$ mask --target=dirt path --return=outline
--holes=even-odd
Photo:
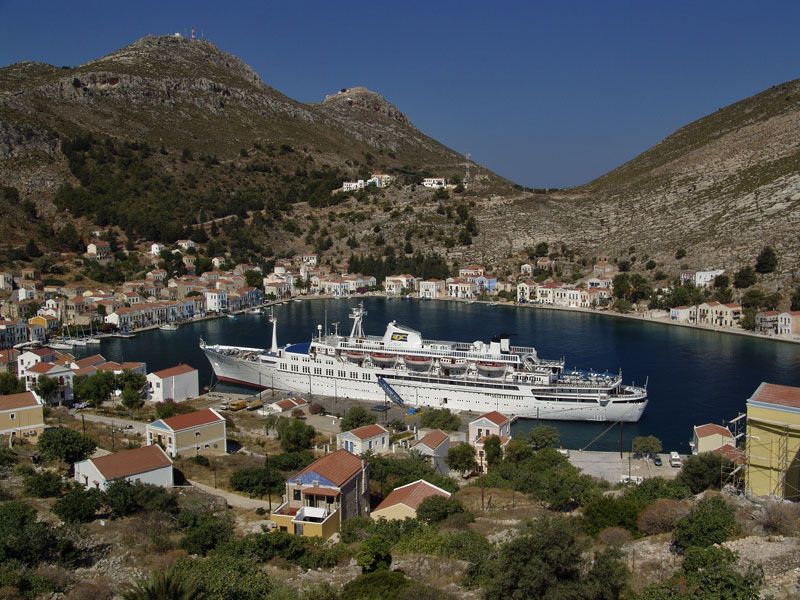
[[[273,508],[277,508],[282,502],[281,498],[273,495],[271,507],[267,499],[257,499],[245,497],[237,494],[220,489],[216,489],[211,486],[200,483],[195,481],[187,480],[191,485],[204,492],[224,499],[229,506],[251,510],[262,508],[271,512]]]

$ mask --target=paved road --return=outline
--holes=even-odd
[[[661,467],[655,466],[652,461],[648,460],[629,458],[629,453],[623,453],[622,460],[618,452],[607,452],[570,450],[570,462],[587,474],[604,479],[612,483],[619,483],[623,475],[639,476],[644,478],[657,477],[662,477],[666,479],[674,479],[680,470],[669,465],[669,454],[660,454],[663,463]]]
[[[144,435],[145,433],[146,424],[142,422],[138,421],[87,413],[78,411],[74,413],[77,420],[79,420],[83,417],[86,421],[102,423],[112,425],[116,428],[119,428],[131,426],[135,432]]]

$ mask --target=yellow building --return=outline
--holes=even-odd
[[[179,455],[194,456],[200,454],[226,454],[226,423],[225,418],[212,408],[208,408],[155,421],[146,426],[147,445],[156,444],[164,448],[169,456],[174,457]]]
[[[450,497],[450,493],[424,480],[418,480],[409,484],[395,488],[378,506],[370,515],[372,519],[377,520],[383,518],[389,520],[403,520],[407,518],[415,519],[417,515],[417,510],[424,500],[433,496]]]
[[[14,394],[0,396],[0,436],[10,435],[11,437],[32,438],[33,443],[38,441],[38,437],[45,429],[42,402],[31,392]]]
[[[699,454],[718,450],[724,446],[729,445],[735,448],[735,442],[734,437],[728,428],[712,423],[703,425],[695,426],[693,432],[693,450],[695,454]]]
[[[758,496],[770,495],[783,499],[800,499],[800,388],[766,383],[762,383],[747,402],[746,487],[747,493]]]

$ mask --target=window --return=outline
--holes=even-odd
[[[200,432],[196,432],[195,435],[196,437],[200,437]]]
[[[301,490],[297,489],[294,489],[293,492],[293,500],[296,501],[300,501],[301,499]]]
[[[9,417],[11,421],[15,420],[16,416],[15,413],[10,413]]]

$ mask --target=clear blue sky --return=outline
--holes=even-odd
[[[363,85],[380,93],[404,111],[421,130],[501,174],[530,187],[567,186],[583,183],[626,161],[686,123],[772,85],[800,76],[800,1],[675,0],[503,2],[397,0],[392,2],[335,0],[266,2],[80,1],[0,0],[0,65],[28,59],[63,65],[79,64],[123,46],[144,35],[187,31],[193,23],[213,42],[251,64],[266,82],[299,101],[317,101],[338,88]]]

